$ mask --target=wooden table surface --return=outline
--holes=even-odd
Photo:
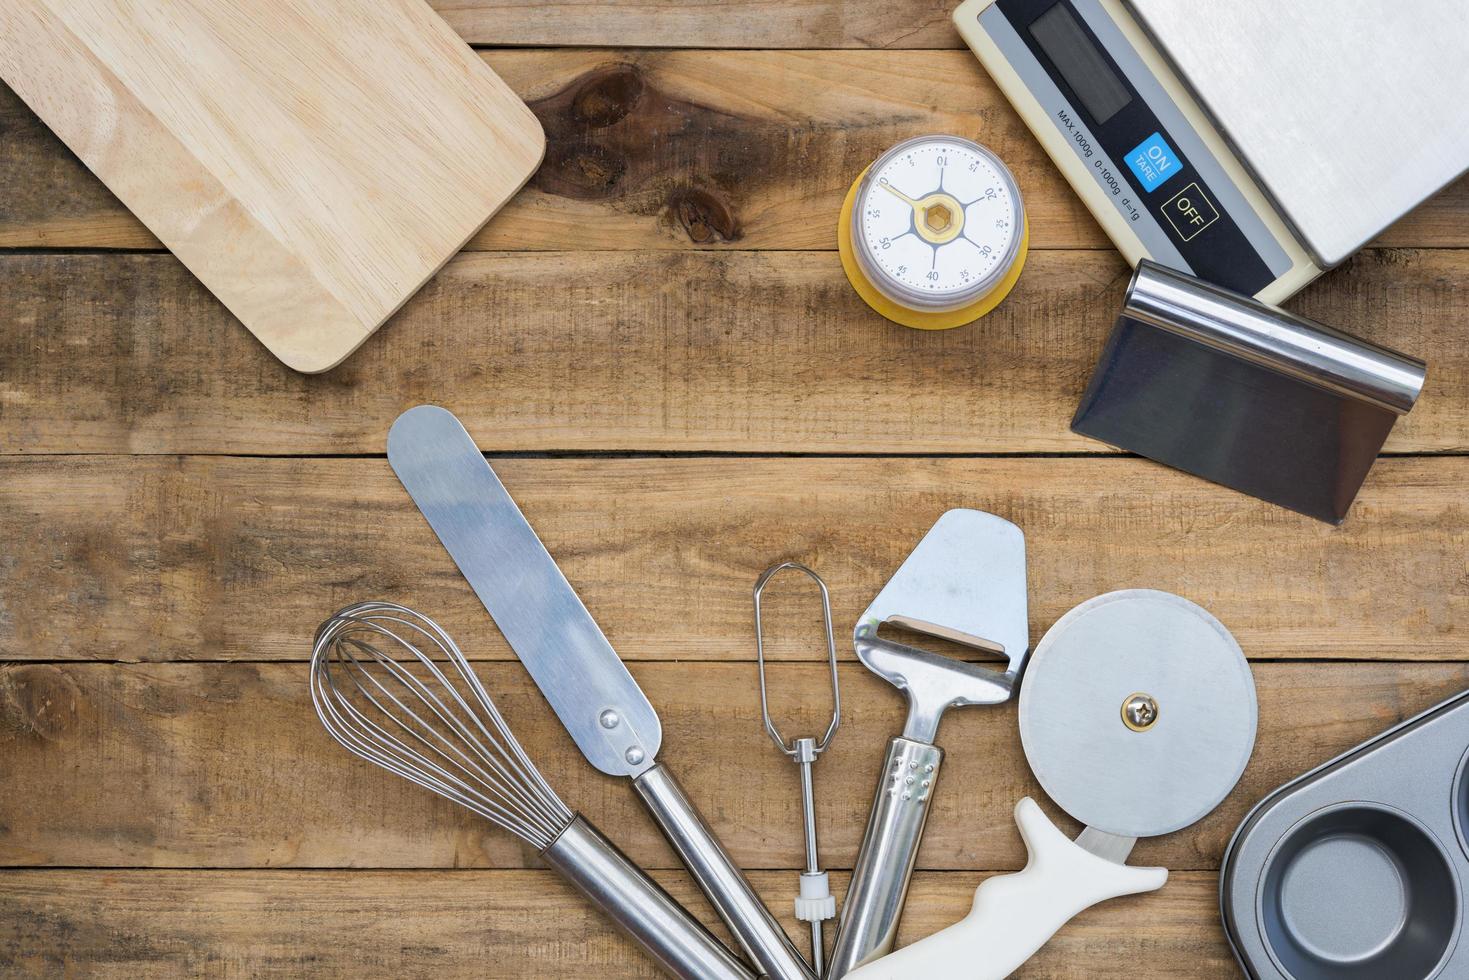
[[[1253,661],[1261,706],[1258,748],[1237,792],[1196,827],[1138,845],[1133,861],[1174,869],[1162,893],[1107,903],[1070,923],[1022,972],[1029,977],[1225,977],[1237,972],[1217,922],[1216,872],[1226,840],[1246,809],[1272,787],[1469,684],[1466,484],[1469,480],[1469,181],[1449,188],[1289,304],[1294,310],[1428,359],[1431,376],[1420,405],[1398,426],[1346,524],[1337,530],[1080,439],[1067,429],[1129,272],[950,27],[947,2],[826,0],[544,5],[534,0],[439,0],[444,15],[536,110],[550,139],[546,163],[530,186],[341,369],[311,378],[283,369],[5,89],[0,93],[0,792],[0,974],[30,976],[643,977],[652,967],[513,838],[343,753],[322,732],[308,701],[305,666],[313,626],[339,606],[367,597],[400,600],[439,618],[478,661],[516,731],[560,791],[707,920],[711,915],[626,786],[585,766],[388,468],[383,437],[400,410],[430,400],[461,415],[663,717],[665,756],[786,925],[801,855],[796,774],[760,733],[749,602],[756,573],[779,558],[810,562],[829,580],[840,635],[945,508],[980,507],[1019,523],[1028,537],[1033,638],[1076,602],[1110,589],[1154,586],[1199,600],[1232,629]],[[899,138],[955,132],[992,146],[1016,172],[1030,211],[1033,252],[1016,292],[986,320],[948,333],[910,332],[871,315],[845,283],[834,249],[838,202],[862,167]],[[905,943],[960,917],[980,879],[1024,864],[1010,809],[1034,785],[1019,749],[1013,706],[954,711],[940,733],[950,755],[901,931]],[[901,727],[902,699],[858,666],[843,643],[844,726],[816,773],[824,861],[850,868],[884,741]],[[787,724],[814,729],[827,710],[809,594],[778,595],[770,683]]]

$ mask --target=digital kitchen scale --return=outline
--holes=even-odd
[[[1269,303],[1279,302],[1356,251],[1393,222],[1469,168],[1469,17],[1460,0],[1024,0],[965,0],[954,15],[959,31],[1122,253],[1134,266],[1143,257]]]

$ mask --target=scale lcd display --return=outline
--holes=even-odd
[[[1029,33],[1049,58],[1096,125],[1102,125],[1133,100],[1130,91],[1071,13],[1063,1],[1051,7],[1030,25]]]

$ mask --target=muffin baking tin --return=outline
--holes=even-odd
[[[1221,908],[1228,937],[1245,974],[1258,980],[1364,980],[1469,976],[1469,944],[1461,940],[1466,912],[1465,883],[1469,878],[1469,696],[1468,691],[1439,704],[1275,790],[1249,813],[1227,848],[1221,876]]]

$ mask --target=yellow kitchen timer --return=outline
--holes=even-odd
[[[846,276],[870,308],[896,323],[919,329],[946,329],[970,323],[997,307],[1017,282],[1028,250],[1028,227],[1020,192],[1011,172],[990,150],[968,139],[934,134],[906,140],[883,153],[854,183],[843,204],[838,227],[839,252]]]

